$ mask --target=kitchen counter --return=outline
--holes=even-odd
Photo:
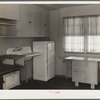
[[[65,60],[84,60],[91,61],[95,61],[99,62],[100,60],[100,58],[90,57],[92,58],[88,57],[81,57],[69,56],[71,57],[66,57]]]
[[[8,73],[19,70],[25,66],[14,65],[10,65],[2,64],[0,66],[0,76],[1,76]]]
[[[28,57],[32,57],[37,56],[43,54],[40,52],[30,52],[32,53],[27,53],[19,55],[18,53],[18,55],[14,54],[8,54],[0,55],[0,59],[2,60],[7,59],[15,59],[13,60],[21,58],[25,57],[23,58]]]
[[[76,82],[75,83],[75,86],[79,86],[79,83],[84,83],[91,84],[91,89],[94,89],[96,84],[97,86],[99,81],[99,75],[98,77],[99,71],[99,66],[100,58],[96,57],[83,57],[69,56],[71,57],[66,57],[65,59],[67,62],[67,69],[69,65],[71,68],[72,76],[72,81]],[[71,66],[70,66],[68,62],[71,61]],[[68,72],[68,68],[66,74],[66,76]]]
[[[25,55],[21,55],[9,54],[3,54],[5,55],[0,55],[0,58],[1,60],[6,59],[18,59],[24,57],[25,57]]]

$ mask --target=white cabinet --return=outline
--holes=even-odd
[[[20,20],[17,24],[18,30],[17,36],[20,37],[47,37],[49,32],[49,11],[33,5],[21,5],[21,22]]]
[[[20,6],[17,4],[0,4],[0,18],[4,18],[14,20],[20,20]]]
[[[20,85],[19,71],[14,71],[16,72],[12,72],[8,74],[4,75],[3,76],[4,83],[3,84],[3,89],[9,89],[14,87]]]
[[[33,7],[33,17],[32,21],[33,19],[32,23],[31,34],[31,36],[36,37],[47,37],[49,32],[49,12],[47,10],[34,6]]]
[[[33,12],[32,15],[33,16],[32,19],[31,32],[31,37],[40,37],[41,35],[41,23],[40,25],[41,21],[41,16],[40,15],[41,13],[38,7],[33,6],[32,9]]]
[[[21,10],[20,8],[21,12],[21,20],[17,22],[19,23],[17,23],[18,31],[17,36],[20,37],[30,37],[30,30],[31,26],[30,28],[32,21],[32,11],[31,6],[23,5],[21,5]]]
[[[40,33],[41,31],[40,36],[43,37],[47,37],[49,33],[49,14],[47,10],[41,9],[40,10]]]
[[[86,79],[87,83],[95,84],[98,84],[98,63],[96,62],[88,62],[88,67],[85,69],[87,70],[86,73],[86,78],[87,80]]]
[[[95,88],[95,85],[99,84],[98,83],[98,62],[90,61],[72,61],[72,81],[74,81],[76,86],[78,86],[79,82],[86,83],[87,83],[91,84],[91,88]]]

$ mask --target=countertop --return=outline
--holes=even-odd
[[[100,60],[100,58],[92,57],[82,57],[70,56],[71,57],[66,57],[65,60],[82,60],[91,61],[95,61],[99,62]]]
[[[0,64],[0,75],[2,75],[15,71],[19,70],[25,66],[13,65]]]
[[[12,54],[8,54],[0,55],[0,59],[2,60],[3,59],[17,59],[21,58],[25,57],[23,58],[28,57],[32,57],[37,56],[43,54],[40,52],[34,52],[30,53],[26,53],[21,55]]]
[[[17,55],[13,54],[15,55],[11,54],[3,54],[5,55],[0,55],[0,57],[1,61],[3,59],[18,59],[21,58],[26,56],[24,55]]]

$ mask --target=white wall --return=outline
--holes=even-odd
[[[73,55],[74,56],[89,56],[98,57],[96,56],[100,57],[100,55],[96,54],[81,54],[69,53],[65,53],[64,54],[63,49],[61,53],[61,48],[63,44],[61,42],[62,39],[61,36],[63,32],[62,27],[62,19],[63,17],[74,16],[90,15],[99,14],[100,16],[100,5],[98,4],[96,5],[87,5],[85,6],[71,7],[59,9],[58,11],[51,11],[50,14],[50,38],[56,42],[56,54],[57,52],[56,57],[56,74],[59,75],[65,75],[66,73],[66,63],[63,63],[63,59],[64,57]]]
[[[100,14],[100,4],[96,4],[98,5],[90,5],[80,6],[74,7],[62,8],[61,11],[61,17],[74,16],[78,16],[87,15]]]
[[[57,10],[53,11],[51,11],[50,14],[50,39],[54,41],[55,41],[56,45],[56,75],[65,75],[64,71],[65,73],[65,68],[66,68],[64,63],[63,62],[63,58],[62,60],[59,56],[59,49],[58,51],[59,45],[59,41],[58,43],[59,39],[58,41],[59,35],[58,37],[59,33],[58,35],[59,31],[59,11]]]

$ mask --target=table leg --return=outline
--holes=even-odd
[[[91,89],[95,89],[95,84],[91,84]]]
[[[66,80],[68,78],[67,75],[67,73],[68,61],[65,62],[67,63],[66,66],[67,64],[66,69]]]
[[[25,72],[26,84],[28,82],[27,73],[27,69],[25,64]]]
[[[79,86],[79,82],[75,82],[75,86],[79,87],[77,86]]]

